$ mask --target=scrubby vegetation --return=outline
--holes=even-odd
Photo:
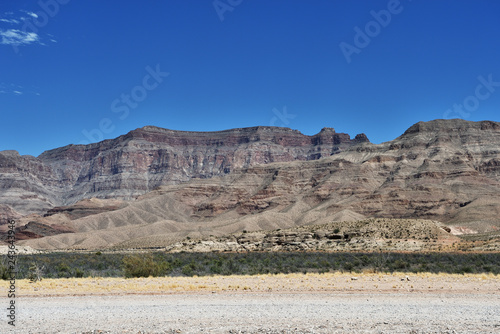
[[[500,253],[332,253],[314,253],[294,252],[272,253],[180,253],[174,254],[161,252],[128,254],[120,253],[55,253],[31,255],[19,255],[18,260],[18,278],[39,279],[43,278],[76,277],[125,277],[219,275],[243,274],[247,275],[310,272],[322,273],[339,271],[346,272],[396,272],[468,273],[487,273],[500,274]]]

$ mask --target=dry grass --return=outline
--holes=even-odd
[[[375,292],[379,293],[410,292],[424,292],[455,293],[500,294],[500,276],[489,274],[434,274],[426,273],[418,274],[400,273],[388,274],[366,273],[356,275],[357,279],[353,280],[353,275],[345,273],[328,273],[324,274],[288,274],[245,276],[168,277],[126,279],[122,278],[81,278],[59,279],[45,279],[40,282],[32,283],[27,280],[20,280],[16,281],[17,296],[88,295],[160,294],[182,293],[267,292]],[[0,294],[7,295],[7,282],[0,287]]]

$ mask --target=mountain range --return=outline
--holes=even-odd
[[[306,136],[295,130],[275,127],[255,127],[213,132],[193,132],[175,131],[149,126],[135,130],[118,138],[88,145],[72,145],[44,152],[39,157],[21,156],[15,151],[0,151],[0,231],[6,231],[6,219],[16,219],[16,234],[21,244],[43,249],[75,249],[161,247],[190,238],[220,237],[243,231],[266,231],[330,223],[336,221],[358,221],[366,218],[407,219],[425,219],[456,233],[497,233],[500,225],[500,123],[489,121],[474,122],[456,119],[416,123],[393,141],[373,145],[363,133],[353,137],[326,127],[314,136]]]

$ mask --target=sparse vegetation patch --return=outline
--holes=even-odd
[[[57,253],[26,255],[20,255],[18,259],[19,268],[18,277],[39,280],[43,278],[100,277],[147,277],[168,276],[247,275],[293,273],[361,272],[385,273],[398,272],[419,273],[423,272],[463,274],[468,273],[485,273],[500,274],[500,253],[393,253],[387,252],[359,253],[289,252],[267,253],[177,253],[152,252],[135,254],[115,253]]]

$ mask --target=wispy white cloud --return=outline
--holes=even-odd
[[[33,90],[26,90],[28,91],[20,90],[4,89],[0,89],[0,95],[2,94],[7,95],[22,96],[20,95],[33,96],[40,96],[42,95],[38,92]]]
[[[38,18],[38,15],[36,13],[29,11],[23,10],[21,10],[19,11],[25,14],[29,16],[28,17],[24,16],[20,17],[20,19],[24,21],[25,20],[29,19],[29,17],[34,18]]]
[[[0,19],[0,23],[1,22],[12,24],[18,24],[21,22],[15,19]]]
[[[19,96],[19,95],[23,95],[24,93],[22,91],[16,90],[4,89],[0,89],[0,94],[7,94]]]
[[[44,43],[44,41],[49,41],[56,44],[56,40],[51,35],[43,37],[40,35],[38,30],[33,31],[33,29],[27,31],[26,26],[30,21],[38,19],[39,15],[34,12],[25,10],[19,10],[17,14],[13,12],[6,12],[1,15],[0,13],[0,45],[24,46],[36,44],[41,45],[48,45]]]
[[[39,87],[32,86],[31,88],[12,83],[8,84],[4,82],[0,82],[0,94],[13,95],[18,96],[25,95],[30,96],[32,95],[37,96],[41,96],[41,94],[37,91],[39,91]]]
[[[47,35],[49,38],[50,42],[57,43],[57,40],[55,40],[54,36],[50,34],[47,34]]]
[[[26,12],[28,15],[34,18],[38,18],[38,15],[36,13],[32,12]]]
[[[3,30],[0,29],[0,35],[1,39],[0,44],[9,45],[27,45],[35,43],[39,43],[39,37],[37,33],[31,32],[25,32],[17,29],[13,29]]]

